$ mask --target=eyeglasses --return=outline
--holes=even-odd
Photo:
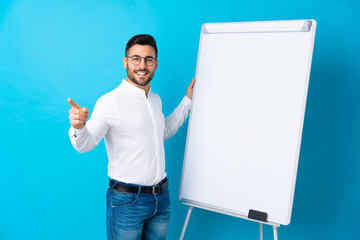
[[[144,59],[146,65],[151,66],[154,64],[156,59],[152,57],[145,57],[135,56],[129,57],[131,56],[127,56],[125,57],[130,58],[133,65],[139,65],[141,63],[141,59]]]

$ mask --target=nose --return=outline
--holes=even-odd
[[[141,60],[139,66],[142,68],[146,68],[146,66],[147,66],[145,62],[145,58],[141,58]]]

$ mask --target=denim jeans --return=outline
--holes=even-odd
[[[125,193],[116,190],[109,186],[106,196],[107,212],[106,216],[107,234],[108,240],[161,240],[166,238],[170,216],[170,202],[169,189],[167,188],[161,193],[156,194],[140,193],[140,188],[138,193]],[[121,183],[121,184],[130,185],[132,184]]]

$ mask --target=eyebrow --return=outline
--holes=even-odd
[[[153,56],[146,56],[143,58],[150,58],[155,59]],[[134,56],[130,56],[133,57],[142,57],[139,55],[132,55]]]

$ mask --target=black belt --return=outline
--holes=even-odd
[[[141,193],[145,193],[154,194],[162,193],[168,186],[168,179],[166,178],[163,180],[158,184],[153,186],[131,186],[120,183],[111,179],[109,184],[110,188],[114,185],[113,189],[114,189],[121,192],[133,193],[137,193],[139,192],[139,188],[141,188]]]

